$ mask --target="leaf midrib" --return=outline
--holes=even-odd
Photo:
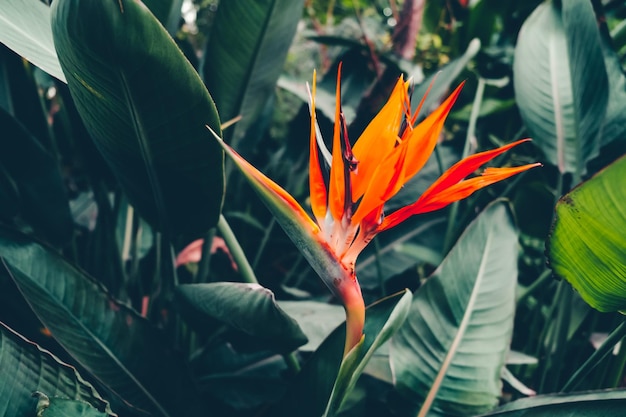
[[[106,344],[83,323],[65,304],[61,302],[49,292],[47,287],[34,280],[19,267],[13,266],[20,274],[34,284],[54,301],[57,307],[61,306],[61,310],[67,312],[66,317],[69,317],[73,322],[77,324],[78,329],[81,330],[91,338],[102,350],[124,374],[128,376],[130,379],[160,412],[166,417],[171,417],[169,414],[134,375],[126,368],[121,360],[108,348]],[[4,257],[0,257],[0,261],[4,266],[11,278],[18,286],[19,290],[23,294],[22,287],[18,284],[19,280],[14,276],[10,262]],[[45,317],[41,317],[38,313],[38,309],[32,307],[30,299],[24,296],[31,308],[45,325]],[[73,354],[71,355],[87,369],[91,368],[78,357]],[[57,341],[65,347],[63,341],[59,340]],[[94,375],[97,379],[101,380],[98,375]],[[72,349],[66,349],[70,354]],[[102,381],[106,386],[106,381]]]
[[[485,243],[477,276],[462,319],[457,332],[444,359],[440,368],[421,408],[418,417],[425,417],[428,413],[435,399],[458,348],[464,336],[470,321],[473,312],[473,308],[480,292],[481,284],[485,275],[485,271],[490,252],[491,243],[494,233],[491,229]]]
[[[258,63],[260,50],[266,41],[266,34],[269,23],[276,12],[276,0],[273,0],[270,7],[271,11],[267,14],[262,26],[262,32],[263,36],[259,37],[259,41],[255,45],[252,56],[251,63],[247,68],[242,85],[243,87],[236,106],[237,110],[233,116],[235,117],[240,114],[246,100],[248,90],[252,80],[252,75]],[[233,125],[233,133],[232,138],[237,140],[237,135],[241,127],[241,123]]]

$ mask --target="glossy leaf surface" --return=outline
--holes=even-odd
[[[198,75],[163,27],[142,3],[128,0],[87,2],[76,0],[54,1],[52,8],[52,24],[55,46],[77,108],[98,149],[112,169],[130,200],[144,218],[158,229],[167,233],[201,234],[217,223],[222,201],[223,185],[223,153],[204,127],[209,124],[215,132],[220,132],[220,123],[214,104]]]
[[[487,207],[466,230],[439,267],[414,296],[409,317],[392,341],[391,362],[398,388],[416,400],[433,399],[433,409],[452,415],[469,415],[487,411],[494,407],[501,392],[500,371],[504,363],[513,327],[517,273],[517,234],[513,226],[509,211],[505,203],[497,202]]]
[[[216,283],[190,284],[177,286],[177,294],[189,316],[197,325],[207,318],[213,318],[249,335],[270,341],[283,351],[289,352],[307,342],[306,337],[295,320],[288,316],[278,305],[271,291],[257,284],[220,282]]]
[[[297,27],[298,22],[302,14],[304,0],[262,0],[253,2],[226,1],[219,4],[209,42],[206,47],[202,72],[204,80],[216,103],[223,121],[227,121],[241,115],[242,120],[224,132],[230,145],[242,139],[247,129],[252,126],[272,95]],[[239,149],[246,148],[233,145]]]
[[[34,415],[35,407],[37,402],[32,396],[33,391],[47,392],[49,395],[60,396],[84,401],[99,410],[110,410],[107,402],[99,395],[91,384],[84,380],[74,368],[64,363],[49,352],[24,338],[0,322],[0,416],[11,416]]]
[[[186,377],[184,365],[168,351],[162,335],[134,311],[110,298],[103,288],[91,278],[69,264],[54,252],[22,235],[4,229],[0,230],[0,258],[31,308],[62,346],[85,368],[129,404],[165,416],[184,415],[192,410],[194,403],[190,398],[193,394],[193,389]]]
[[[591,3],[587,0],[572,0],[563,3],[562,11],[552,2],[545,2],[539,5],[522,26],[515,51],[514,78],[517,103],[524,121],[537,145],[541,148],[549,162],[558,167],[561,172],[584,174],[586,163],[597,155],[600,141],[599,136],[606,113],[609,87],[602,49],[602,44]]]
[[[587,303],[601,311],[626,311],[626,233],[626,189],[623,182],[626,177],[626,157],[623,157],[561,198],[556,206],[556,217],[552,233],[548,242],[548,253],[549,263],[555,274],[569,281]]]

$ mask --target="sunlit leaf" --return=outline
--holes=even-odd
[[[48,6],[38,0],[3,0],[0,10],[0,41],[14,51],[53,76],[65,83],[65,76],[62,70],[54,47],[50,25],[50,11]]]
[[[601,311],[626,311],[626,233],[626,189],[623,182],[626,177],[626,157],[622,157],[592,178],[561,198],[556,206],[556,217],[551,235],[548,242],[548,257],[550,266],[556,275],[569,281],[587,303]]]
[[[415,294],[407,321],[392,340],[391,362],[398,388],[416,401],[432,401],[433,409],[452,415],[469,415],[487,411],[495,406],[501,391],[500,372],[505,360],[513,327],[517,273],[517,237],[507,205],[501,201],[489,205],[466,230],[437,270]]]
[[[52,24],[55,46],[77,108],[98,149],[112,169],[134,207],[156,228],[167,233],[202,234],[217,223],[221,206],[223,189],[223,153],[204,127],[209,124],[215,132],[220,132],[220,122],[213,102],[197,73],[162,26],[141,2],[127,0],[86,2],[78,0],[57,0],[52,5]]]

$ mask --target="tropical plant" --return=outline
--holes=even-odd
[[[621,65],[626,44],[625,2],[592,0],[366,1],[268,0],[244,1],[32,0],[0,1],[0,301],[0,416],[186,416],[376,416],[572,415],[618,415],[626,399],[623,383],[626,352],[619,343],[626,335],[623,317],[626,284],[624,179],[626,85]]]

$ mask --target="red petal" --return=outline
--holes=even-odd
[[[400,209],[386,217],[378,230],[381,231],[393,227],[413,215],[428,212],[442,208],[455,201],[463,199],[482,188],[542,164],[537,163],[511,168],[489,168],[480,176],[463,181],[465,177],[476,171],[479,167],[506,151],[531,139],[523,139],[493,150],[480,153],[467,157],[450,168],[434,183],[429,187],[415,203]]]

